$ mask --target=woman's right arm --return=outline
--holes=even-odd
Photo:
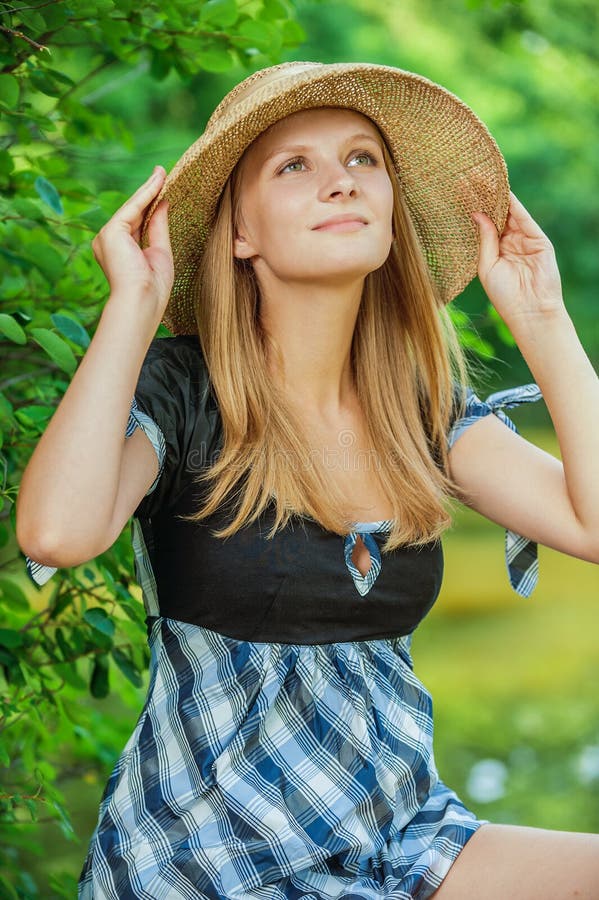
[[[165,202],[159,205],[149,224],[149,246],[142,251],[138,243],[144,211],[162,186],[165,170],[159,169],[157,178],[149,179],[115,214],[92,241],[94,253],[112,288],[92,341],[26,467],[17,498],[16,521],[17,540],[23,552],[38,563],[59,567],[71,567],[93,558],[111,546],[157,475],[158,460],[150,442],[140,429],[125,440],[130,407],[145,356],[163,316],[172,289],[173,269]]]

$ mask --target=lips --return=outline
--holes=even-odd
[[[368,224],[367,220],[362,216],[354,214],[344,214],[331,217],[319,223],[313,230],[317,230],[328,226],[350,222],[355,223]]]

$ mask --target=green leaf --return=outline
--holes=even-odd
[[[68,593],[56,594],[51,605],[51,611],[49,615],[50,620],[57,618],[64,610],[72,604],[72,600]],[[73,632],[75,635],[77,632]]]
[[[293,47],[307,40],[307,34],[304,28],[296,21],[292,19],[285,19],[280,25],[280,31],[282,39],[282,46],[287,47]]]
[[[4,301],[18,295],[22,294],[26,287],[26,281],[20,274],[15,275],[8,275],[1,280],[0,285],[0,295]],[[22,312],[16,311],[11,314],[17,322],[21,324],[28,324],[32,317],[27,317],[27,321],[23,322]]]
[[[54,4],[44,7],[44,17],[46,24],[47,30],[55,31],[64,25],[70,14],[72,17],[72,12],[66,10],[64,4]]]
[[[93,697],[100,699],[106,697],[109,692],[109,679],[108,656],[104,655],[99,655],[95,658],[90,679],[90,692]]]
[[[69,77],[66,73],[55,69],[47,68],[45,71],[57,81],[67,86],[72,87],[77,83],[73,79]],[[47,15],[47,11],[44,14],[45,18]]]
[[[103,633],[109,636],[113,636],[115,629],[115,625],[113,620],[108,615],[104,609],[100,607],[92,607],[83,613],[83,619],[94,628]]]
[[[30,604],[25,593],[16,582],[8,578],[3,578],[0,578],[0,595],[6,602],[8,607],[15,610],[28,611],[31,609]]]
[[[106,565],[102,564],[98,564],[98,569],[102,577],[106,583],[110,590],[116,593],[116,583],[112,573]]]
[[[19,93],[19,83],[16,77],[10,74],[0,74],[0,102],[11,108],[15,107],[18,101]]]
[[[72,376],[77,368],[77,361],[71,349],[65,341],[53,332],[44,328],[32,328],[30,332],[33,338],[59,367],[69,375]]]
[[[59,825],[63,834],[67,839],[74,840],[76,837],[70,818],[63,804],[55,797],[48,797],[48,802],[58,813],[58,817]],[[48,793],[48,786],[45,787]]]
[[[69,165],[62,156],[54,155],[56,156],[38,157],[36,160],[39,170],[46,176],[54,176],[58,175],[63,176],[67,174],[69,170]]]
[[[77,895],[78,884],[78,880],[71,872],[62,871],[49,874],[49,886],[56,895],[66,900],[70,900]]]
[[[37,806],[34,800],[29,798],[25,798],[23,802],[26,807],[28,808],[33,822],[37,821],[38,816],[37,813]]]
[[[3,419],[8,419],[14,413],[14,408],[5,395],[0,392],[0,421]],[[16,511],[15,513],[15,523],[16,521]]]
[[[15,197],[12,202],[13,208],[19,215],[32,220],[33,221],[44,222],[46,218],[42,209],[35,203],[25,198]]]
[[[497,334],[504,344],[511,347],[516,346],[516,341],[508,327],[493,305],[489,303],[487,306],[487,310],[489,317],[493,322]]]
[[[0,882],[1,896],[7,900],[19,900],[20,896],[12,885],[8,881],[4,876],[0,874]]]
[[[36,428],[41,434],[55,411],[55,407],[31,404],[23,407],[15,412],[15,417],[20,424],[27,428]]]
[[[50,318],[53,323],[60,332],[74,343],[84,349],[90,345],[91,340],[86,330],[81,324],[73,315],[61,314],[52,314]]]
[[[237,29],[237,34],[231,38],[231,42],[234,46],[242,48],[253,47],[262,52],[266,53],[273,52],[277,45],[281,45],[281,29],[267,22],[258,22],[248,18],[241,23]]]
[[[10,648],[18,647],[23,645],[23,637],[21,633],[13,629],[8,629],[0,628],[0,645]]]
[[[263,11],[262,18],[269,20],[273,20],[286,19],[288,15],[287,9],[280,0],[263,0]]]
[[[57,627],[55,631],[55,639],[58,646],[63,655],[63,659],[68,659],[75,654],[74,653],[67,641],[61,628]]]
[[[26,250],[28,258],[34,267],[38,269],[50,284],[54,284],[64,272],[64,261],[58,252],[49,244],[36,241],[27,244]]]
[[[8,262],[24,271],[29,272],[33,267],[32,262],[20,255],[15,253],[0,245],[0,256],[4,257]]]
[[[0,744],[0,765],[6,767],[10,766],[10,757],[6,748],[4,740]]]
[[[21,23],[31,32],[33,37],[43,32],[45,28],[45,21],[42,15],[34,9],[31,9],[31,4],[23,4],[23,8],[15,8],[15,18],[12,23]]]
[[[15,664],[16,658],[14,654],[12,654],[0,647],[0,663],[1,665],[9,667]]]
[[[49,75],[47,71],[41,68],[31,71],[30,78],[32,84],[36,89],[49,96],[58,97],[63,93],[63,88],[59,86],[53,78]]]
[[[143,681],[140,674],[134,667],[131,660],[118,648],[114,648],[112,651],[112,655],[115,662],[118,667],[128,680],[136,687],[140,687],[143,683]]]
[[[0,150],[0,175],[4,175],[8,176],[12,172],[14,168],[14,163],[11,154],[6,150]],[[0,76],[0,79],[4,76]]]
[[[25,332],[21,327],[14,319],[11,315],[4,313],[0,313],[0,331],[3,335],[14,343],[22,345],[27,344],[27,337]]]
[[[53,667],[54,672],[62,678],[63,678],[66,683],[78,691],[84,690],[87,686],[85,681],[81,676],[77,670],[75,662],[71,662],[55,663]]]
[[[43,201],[53,209],[53,211],[60,215],[64,212],[59,193],[54,185],[43,176],[39,176],[35,179],[34,186],[38,194]]]
[[[460,336],[460,342],[463,346],[476,352],[479,356],[490,359],[494,357],[494,349],[490,344],[474,332],[465,331]]]
[[[98,205],[96,205],[79,214],[78,219],[81,222],[90,227],[97,232],[106,223],[107,217],[105,211]]]
[[[222,28],[228,28],[236,22],[238,17],[238,9],[235,0],[208,0],[201,8],[199,20],[201,24],[207,24]]]
[[[75,7],[79,16],[85,16],[96,17],[100,15],[104,16],[109,15],[114,12],[115,8],[119,9],[119,4],[115,4],[114,0],[77,0]],[[130,12],[131,8],[128,10],[124,9],[122,13]]]
[[[233,60],[230,52],[226,47],[221,48],[215,47],[216,48],[201,51],[197,53],[197,59],[202,68],[211,72],[223,72],[229,70],[233,64]]]
[[[153,41],[150,50],[151,58],[150,73],[151,77],[159,81],[164,80],[170,72],[173,62],[166,52],[158,52]]]
[[[146,615],[144,609],[138,602],[134,603],[128,604],[123,604],[122,611],[134,622],[142,626],[145,626]]]

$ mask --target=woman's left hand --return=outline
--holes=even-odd
[[[494,223],[485,213],[476,212],[471,216],[479,228],[480,242],[478,268],[478,276],[488,297],[508,327],[544,316],[564,312],[565,308],[562,296],[561,281],[553,245],[516,196],[510,190],[510,202],[506,224],[500,238]]]

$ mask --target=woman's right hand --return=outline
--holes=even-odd
[[[149,302],[155,301],[158,312],[161,316],[168,303],[174,279],[174,266],[167,219],[168,201],[162,199],[153,214],[148,227],[148,247],[142,250],[139,244],[141,225],[145,211],[162,187],[166,173],[163,167],[156,166],[152,175],[114,214],[92,240],[92,248],[95,257],[105,274],[113,294],[128,296],[137,294]]]

